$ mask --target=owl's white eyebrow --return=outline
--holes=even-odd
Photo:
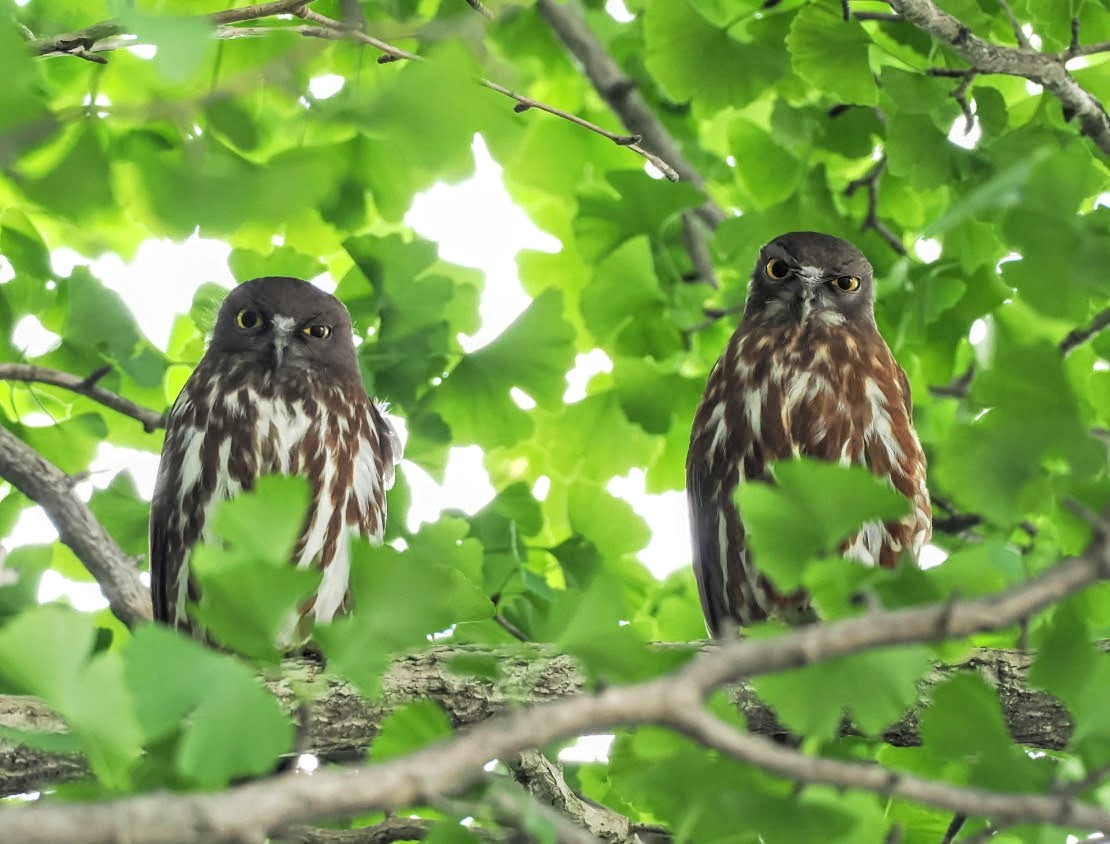
[[[274,315],[272,318],[272,325],[278,330],[284,332],[290,332],[296,327],[296,320],[291,317],[279,315]]]

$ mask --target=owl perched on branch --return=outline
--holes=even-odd
[[[275,276],[248,281],[231,292],[220,309],[210,345],[170,411],[152,505],[150,528],[151,586],[155,618],[202,638],[187,616],[187,604],[198,599],[197,587],[189,575],[189,554],[193,544],[210,538],[208,521],[217,503],[250,488],[264,474],[301,475],[311,483],[311,504],[291,562],[299,566],[316,566],[324,571],[316,593],[301,610],[301,620],[327,621],[346,608],[350,565],[347,537],[353,533],[381,542],[386,516],[385,491],[391,487],[402,447],[392,426],[363,386],[356,357],[350,316],[340,301],[303,280]]]
[[[873,271],[865,256],[847,241],[816,232],[791,232],[774,239],[762,249],[753,272],[743,317],[710,375],[693,424],[687,463],[687,487],[695,572],[707,626],[714,637],[774,616],[796,623],[813,617],[805,593],[781,595],[761,573],[745,540],[745,528],[732,496],[737,485],[750,480],[770,480],[768,467],[773,461],[799,455],[846,464],[865,465],[912,502],[911,514],[898,521],[868,523],[840,547],[844,556],[866,564],[893,568],[904,551],[916,560],[931,534],[931,509],[926,483],[926,461],[912,423],[910,386],[876,327],[873,310]]]

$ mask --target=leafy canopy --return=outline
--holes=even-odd
[[[90,260],[109,253],[130,261],[148,239],[199,236],[225,242],[236,281],[263,274],[328,275],[353,314],[365,384],[407,424],[407,460],[440,478],[452,447],[478,445],[495,497],[475,513],[451,512],[413,532],[405,477],[391,494],[387,546],[353,545],[355,614],[315,632],[330,669],[375,696],[391,656],[441,643],[512,647],[511,628],[575,655],[593,684],[651,676],[675,664],[645,644],[703,636],[692,575],[678,551],[673,572],[657,580],[637,557],[663,527],[612,494],[609,481],[639,469],[651,493],[680,491],[690,421],[705,378],[729,336],[757,247],[782,231],[811,228],[847,237],[864,249],[877,270],[877,322],[908,375],[938,511],[981,515],[973,533],[936,535],[950,559],[936,571],[883,573],[825,558],[861,520],[896,516],[902,503],[862,472],[804,463],[780,464],[775,487],[747,486],[738,493],[760,561],[782,586],[807,585],[825,617],[1004,588],[1083,548],[1090,533],[1065,502],[1101,509],[1110,497],[1104,432],[1110,428],[1110,331],[1060,344],[1110,305],[1110,229],[1106,160],[1053,100],[1011,76],[977,76],[963,86],[977,134],[967,137],[953,79],[926,72],[967,65],[907,22],[845,20],[828,0],[625,0],[633,20],[617,23],[600,0],[572,3],[705,181],[705,190],[650,178],[632,151],[474,83],[481,76],[620,132],[619,124],[533,4],[487,1],[497,17],[487,24],[465,4],[438,0],[361,2],[367,30],[429,59],[381,64],[366,46],[275,31],[221,40],[201,15],[221,3],[35,0],[8,10],[32,34],[46,38],[113,17],[154,49],[113,49],[105,63],[33,56],[15,26],[0,25],[0,363],[28,362],[84,376],[107,369],[98,385],[161,413],[199,358],[222,288],[199,276],[191,308],[176,316],[166,349],[150,341],[144,318]],[[205,595],[196,611],[233,657],[148,626],[129,633],[109,614],[37,606],[37,583],[47,569],[79,582],[91,578],[64,545],[12,547],[0,580],[0,681],[5,691],[38,695],[67,720],[73,738],[19,735],[21,740],[81,747],[102,789],[211,788],[268,771],[293,744],[293,727],[253,674],[276,658],[275,639],[316,576],[283,564],[307,499],[302,484],[275,479],[219,511],[216,542],[194,556]],[[910,702],[933,651],[919,647],[871,653],[760,680],[757,689],[812,752],[871,760],[959,784],[1033,792],[1110,762],[1105,663],[1089,642],[1109,636],[1110,602],[1104,586],[1032,621],[1033,682],[1066,702],[1076,722],[1070,746],[1033,761],[1004,734],[995,693],[973,678],[959,677],[939,689],[920,720],[927,747],[893,750],[873,740]],[[654,729],[620,734],[608,765],[567,765],[582,792],[644,822],[665,822],[680,840],[878,842],[897,824],[905,842],[940,841],[950,818],[916,805],[793,785]],[[485,277],[444,260],[402,222],[417,192],[471,175],[473,136],[482,136],[513,199],[562,249],[518,254],[519,278],[532,303],[489,345],[465,353],[459,338],[478,330]],[[68,474],[85,472],[105,444],[157,454],[161,436],[86,397],[46,385],[9,382],[0,393],[0,423]],[[1084,44],[1110,39],[1107,0],[1010,0],[1047,52],[1067,49],[1075,19]],[[124,471],[95,489],[89,506],[129,555],[143,555],[147,500]],[[393,757],[448,733],[441,711],[419,703],[392,715],[371,752]],[[1009,45],[1015,36],[1001,4],[955,0],[941,4],[982,38]],[[725,214],[715,231],[696,225],[715,270],[715,288],[691,258],[689,214],[710,198]],[[574,402],[563,397],[576,356],[599,349],[611,363]],[[8,536],[32,501],[0,482],[0,536]],[[1071,71],[1096,97],[1110,97],[1105,55]],[[30,316],[59,341],[31,357],[22,344]],[[478,679],[497,674],[497,663],[470,652],[452,665]],[[1061,840],[1061,832],[1017,828],[1006,841]],[[456,824],[442,824],[428,840],[471,840]],[[835,738],[845,709],[866,738]],[[339,0],[317,0],[313,9],[341,18]],[[854,11],[889,11],[884,4],[853,0]],[[1017,630],[981,640],[1013,647]],[[78,253],[74,267],[51,258],[63,248]],[[267,19],[250,25],[287,30],[290,21]]]

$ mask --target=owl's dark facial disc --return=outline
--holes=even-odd
[[[775,238],[761,250],[752,275],[744,317],[778,322],[842,324],[847,321],[873,321],[873,271],[865,256],[853,245],[839,238],[816,232],[791,232]]]
[[[245,282],[231,292],[221,306],[210,347],[211,352],[244,358],[262,367],[271,368],[277,374],[295,377],[297,372],[312,368],[334,378],[357,377],[359,373],[350,318],[346,309],[338,299],[303,280],[286,277],[266,277]]]

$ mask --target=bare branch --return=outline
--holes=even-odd
[[[1034,49],[1023,29],[1006,0],[997,0],[1008,20],[1017,42],[1019,46],[1027,50],[1032,50]]]
[[[488,20],[492,20],[494,16],[490,9],[480,0],[465,0],[470,7]]]
[[[1103,331],[1110,327],[1110,307],[1097,314],[1087,326],[1071,330],[1060,342],[1058,346],[1061,353],[1065,356]],[[931,386],[929,390],[934,397],[966,398],[975,373],[975,365],[970,365],[964,372],[945,385]]]
[[[0,363],[0,380],[29,383],[40,383],[62,388],[85,396],[142,424],[145,431],[149,433],[165,426],[164,416],[101,387],[97,384],[111,369],[105,366],[83,379],[68,373],[28,364]]]
[[[0,427],[0,475],[28,497],[40,504],[57,530],[60,538],[72,550],[98,582],[105,595],[114,614],[130,628],[152,618],[149,590],[141,582],[136,561],[126,555],[84,504],[73,493],[72,485],[65,474],[5,428]]]
[[[680,175],[673,167],[657,155],[649,152],[640,145],[641,136],[637,135],[617,135],[591,122],[565,111],[518,94],[499,84],[487,79],[480,79],[481,85],[516,100],[518,104],[515,109],[518,113],[534,108],[555,115],[607,138],[619,146],[625,147],[646,159],[660,171],[669,181],[679,181]]]
[[[342,37],[346,37],[378,50],[393,60],[422,61],[422,57],[404,50],[372,36],[358,29],[350,29],[345,23],[326,16],[308,8],[304,7],[294,12],[296,16],[337,33]]]
[[[961,78],[960,83],[949,93],[960,107],[965,119],[965,134],[969,133],[974,125],[974,114],[967,96],[967,91],[977,75],[977,71],[973,69],[957,72],[947,68],[931,68],[927,72],[931,76]]]
[[[955,786],[867,764],[812,757],[760,737],[739,733],[702,709],[702,700],[713,690],[733,679],[780,671],[878,647],[940,640],[1008,627],[1110,575],[1110,540],[1098,535],[1085,552],[1010,590],[981,598],[877,612],[829,624],[812,625],[775,638],[728,642],[701,654],[671,674],[632,685],[612,687],[593,694],[511,711],[399,759],[345,769],[319,770],[311,777],[284,775],[215,794],[146,795],[99,803],[10,807],[4,814],[5,838],[33,844],[80,838],[88,844],[117,842],[236,842],[259,839],[266,833],[293,824],[433,801],[461,791],[484,777],[483,765],[492,758],[507,758],[526,749],[607,728],[645,724],[669,726],[772,773],[798,781],[860,789],[1000,822],[1046,823],[1097,830],[1110,829],[1110,813],[1070,796],[1011,794]]]
[[[414,700],[433,700],[446,711],[455,727],[478,723],[504,711],[507,707],[581,695],[585,689],[585,681],[572,658],[554,654],[546,645],[512,646],[480,652],[493,657],[502,670],[497,679],[483,680],[458,674],[451,669],[457,656],[474,654],[474,648],[456,645],[438,647],[397,659],[383,679],[383,699],[368,703],[352,688],[321,672],[319,664],[303,658],[285,660],[281,679],[268,682],[269,689],[289,713],[300,713],[304,699],[313,700],[308,714],[296,716],[306,730],[296,752],[313,754],[323,761],[347,762],[363,758],[387,714]],[[975,672],[997,690],[1008,731],[1015,742],[1050,751],[1065,748],[1072,732],[1072,720],[1062,705],[1048,694],[1030,687],[1026,680],[1034,655],[1020,651],[981,648],[973,651],[963,663],[935,665],[921,685],[920,704],[882,732],[881,740],[896,747],[919,745],[918,711],[930,698],[932,688],[963,672]],[[27,792],[88,775],[87,767],[80,757],[41,751],[0,741],[0,794]],[[726,685],[726,691],[751,732],[789,743],[795,739],[745,681]],[[40,702],[32,698],[0,695],[0,726],[22,731],[64,732],[65,724]],[[841,735],[853,736],[861,734],[847,719],[841,725]]]
[[[530,642],[528,636],[518,627],[499,612],[494,615],[493,620],[511,636],[521,642]]]
[[[422,818],[400,817],[388,817],[374,826],[349,830],[336,830],[296,826],[281,831],[271,839],[276,844],[391,844],[395,842],[424,840],[437,822]]]
[[[1095,316],[1089,325],[1083,328],[1073,330],[1067,334],[1061,342],[1059,347],[1062,354],[1067,355],[1076,348],[1089,340],[1102,331],[1110,327],[1110,308],[1106,308]]]
[[[678,144],[654,114],[632,80],[626,75],[593,33],[577,11],[570,5],[551,0],[537,0],[536,8],[568,50],[581,64],[587,77],[602,98],[620,119],[629,132],[642,137],[646,145],[671,164],[680,177],[704,192],[706,188],[705,178],[682,154]],[[699,216],[712,230],[726,219],[726,214],[711,198],[696,210]]]
[[[526,750],[511,759],[507,763],[515,778],[536,801],[557,811],[563,822],[572,821],[590,834],[586,839],[592,841],[599,839],[608,842],[630,842],[634,840],[635,832],[629,819],[606,807],[583,798],[572,790],[565,780],[561,767],[536,750]]]
[[[948,46],[970,63],[971,67],[979,74],[999,74],[1023,77],[1040,85],[1060,101],[1066,119],[1077,118],[1082,130],[1106,155],[1110,156],[1110,116],[1100,101],[1077,83],[1065,67],[1064,56],[1036,52],[1021,48],[1007,48],[986,41],[973,34],[968,27],[956,18],[938,8],[933,0],[888,0],[893,9],[916,26]]]
[[[1071,38],[1069,48],[1054,55],[1060,62],[1066,62],[1075,57],[1091,55],[1110,51],[1110,41],[1104,41],[1085,46],[1080,44],[1080,22],[1078,18],[1073,18],[1071,22]]]
[[[858,21],[900,22],[898,23],[906,22],[902,16],[893,13],[873,12],[852,12],[852,18]]]
[[[625,147],[648,160],[671,181],[677,181],[680,175],[663,159],[649,152],[639,145],[640,136],[628,135],[618,135],[578,116],[555,107],[519,94],[500,84],[488,79],[480,79],[478,84],[517,101],[515,111],[519,113],[532,109],[543,111],[573,123],[608,139],[619,146]],[[342,23],[305,7],[296,13],[299,17],[345,35],[380,51],[393,60],[420,61],[421,57],[403,50],[358,30],[347,30]]]
[[[868,200],[866,216],[862,225],[863,230],[870,228],[880,235],[897,254],[906,256],[906,250],[900,238],[884,223],[878,217],[878,185],[886,165],[886,158],[884,154],[865,175],[848,183],[844,190],[844,195],[850,197],[862,187],[866,187]]]
[[[95,54],[135,44],[135,40],[127,40],[120,37],[128,34],[122,25],[114,21],[104,21],[71,33],[63,33],[52,37],[35,39],[30,42],[30,48],[33,54],[40,56],[74,55],[97,63],[107,63],[104,58]],[[216,26],[264,18],[280,14],[292,14],[313,0],[275,0],[275,2],[264,3],[217,12],[204,17]]]
[[[308,5],[313,0],[274,0],[274,2],[262,3],[214,13],[208,16],[211,21],[216,24],[227,24],[259,19],[282,14],[294,14],[300,9]]]

